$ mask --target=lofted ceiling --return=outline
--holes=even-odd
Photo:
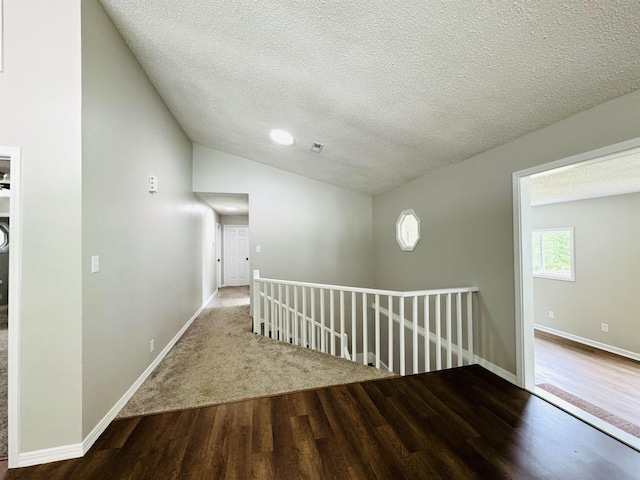
[[[456,163],[606,101],[640,88],[640,2],[636,0],[571,0],[495,0],[405,1],[369,0],[308,2],[235,0],[101,0],[105,8],[181,126],[193,142],[342,187],[374,195],[442,167]],[[295,145],[286,148],[272,143],[268,134],[272,128],[286,129],[295,136]],[[310,152],[313,141],[326,145],[321,153]]]

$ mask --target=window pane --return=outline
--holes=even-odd
[[[549,232],[544,234],[544,269],[546,273],[568,276],[571,276],[571,261],[570,238],[569,232]]]

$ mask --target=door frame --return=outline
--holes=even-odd
[[[224,241],[226,244],[226,227],[243,227],[247,228],[247,235],[249,238],[249,225],[228,224],[230,225],[222,225],[223,231],[223,235]],[[252,284],[251,283],[251,275],[250,260],[247,260],[248,275],[247,277],[248,285]],[[226,246],[225,244],[222,259],[222,263],[224,264],[226,260]],[[223,273],[225,280],[224,282],[226,286],[226,266]],[[248,245],[249,251],[250,254],[250,245]]]
[[[216,247],[216,253],[215,251],[216,259],[216,289],[224,286],[222,275],[222,226],[220,222],[216,222],[216,241],[215,239]]]
[[[11,165],[10,219],[9,276],[8,301],[9,305],[8,316],[10,327],[8,331],[8,444],[8,463],[10,469],[19,466],[20,444],[20,427],[21,413],[20,398],[21,384],[20,380],[21,336],[21,301],[22,279],[22,159],[21,148],[0,146],[0,156],[9,158]]]
[[[640,137],[633,139],[533,167],[513,173],[512,177],[513,185],[514,262],[516,318],[516,369],[517,385],[548,400],[577,417],[636,449],[640,449],[640,439],[629,434],[565,402],[557,402],[555,397],[551,398],[542,390],[535,386],[534,329],[533,304],[533,278],[530,241],[522,241],[531,237],[530,178],[560,168],[569,169],[605,160],[609,157],[618,157],[622,152],[640,149]]]

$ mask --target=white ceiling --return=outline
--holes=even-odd
[[[603,102],[640,88],[640,2],[636,0],[525,1],[521,0],[444,1],[332,0],[317,2],[230,0],[101,0],[106,9],[186,133],[196,143],[353,190],[375,194],[470,157]],[[274,127],[287,129],[297,138],[293,148],[272,145],[267,132]],[[310,152],[312,141],[326,144],[321,154]]]
[[[195,192],[196,195],[209,205],[217,212],[221,215],[249,215],[249,201],[248,194],[229,194],[221,193],[199,192]]]
[[[590,162],[562,168],[531,177],[531,202],[532,206],[607,196],[640,192],[640,149],[639,149],[595,162]]]

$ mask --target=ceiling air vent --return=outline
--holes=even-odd
[[[312,144],[311,151],[316,153],[320,153],[324,146],[324,144],[323,144],[315,142]]]

